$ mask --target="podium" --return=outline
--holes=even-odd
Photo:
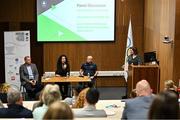
[[[159,72],[160,70],[158,65],[133,65],[129,68],[128,75],[129,75],[127,84],[128,88],[128,95],[130,95],[131,91],[136,88],[136,83],[141,80],[144,79],[148,81],[153,91],[153,93],[158,93],[159,91],[159,79],[160,81]]]

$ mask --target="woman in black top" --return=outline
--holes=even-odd
[[[57,65],[57,69],[55,73],[58,78],[58,76],[65,77],[70,75],[70,67],[68,61],[68,57],[67,59],[66,55],[62,55],[58,58]],[[68,85],[71,83],[59,83],[61,93],[63,98],[67,97],[68,95]],[[63,88],[64,86],[64,90]]]
[[[138,51],[136,47],[131,47],[131,49],[130,47],[128,51],[130,52],[128,58],[127,56],[127,61],[129,65],[133,65],[131,64],[136,65],[142,64],[142,60],[140,56],[138,55]]]

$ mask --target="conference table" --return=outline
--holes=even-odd
[[[104,109],[106,112],[108,116],[103,118],[75,118],[75,120],[88,120],[86,119],[95,120],[120,120],[122,116],[123,111],[125,106],[125,103],[120,100],[99,100],[97,104],[96,103],[96,108],[99,109]],[[33,110],[32,109],[34,103],[38,101],[24,101],[23,104],[23,106],[29,109],[29,110]],[[76,111],[76,109],[71,109],[74,111]],[[6,106],[8,105],[4,104],[5,107],[8,107]]]
[[[44,83],[50,83],[65,82],[72,82],[70,83],[79,82],[90,82],[91,81],[89,77],[88,76],[84,76],[82,77],[76,76],[62,77],[58,77],[54,76],[54,77],[43,78],[42,76],[41,82]]]

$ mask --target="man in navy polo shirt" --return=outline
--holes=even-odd
[[[87,59],[86,63],[82,64],[80,71],[80,76],[89,76],[91,80],[91,81],[88,85],[88,87],[92,87],[93,86],[94,88],[95,83],[95,79],[98,73],[97,70],[97,66],[94,62],[93,64],[93,57],[91,56],[87,56]],[[87,84],[85,83],[83,83],[84,87],[87,87]]]

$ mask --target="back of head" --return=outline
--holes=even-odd
[[[149,118],[152,119],[178,119],[179,117],[179,107],[178,98],[176,94],[172,91],[163,91],[165,92],[161,92],[159,95],[158,94],[155,98],[151,106],[149,113]]]
[[[86,100],[88,104],[93,105],[94,105],[98,102],[99,98],[99,91],[98,90],[94,88],[91,88],[87,91],[86,96]]]
[[[166,80],[165,83],[165,90],[172,90],[176,91],[177,89],[177,88],[172,80]]]
[[[8,104],[16,104],[17,103],[22,104],[21,97],[22,99],[22,95],[21,92],[16,88],[12,87],[10,88],[9,89],[7,94],[7,98]]]
[[[43,103],[49,106],[50,104],[58,100],[61,100],[61,96],[60,92],[59,87],[58,85],[53,85],[49,84],[47,85],[46,85],[43,91],[42,95],[42,99]]]
[[[71,109],[66,103],[58,101],[55,102],[49,106],[48,110],[44,116],[44,119],[65,119],[72,120],[73,118],[73,113]]]
[[[136,85],[136,90],[137,96],[148,96],[152,94],[152,92],[151,88],[149,84],[146,80],[143,80],[139,81]]]

